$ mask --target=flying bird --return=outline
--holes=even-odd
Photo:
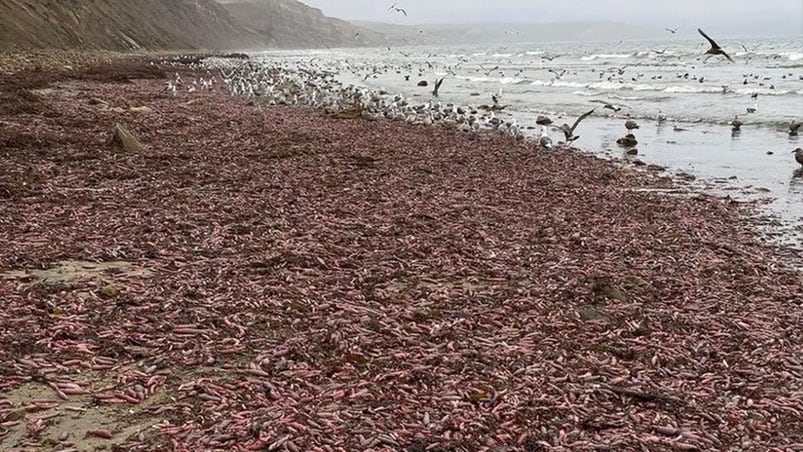
[[[398,7],[397,8],[397,3],[395,3],[389,7],[388,10],[389,11],[399,12],[406,16],[408,15],[405,9]]]
[[[484,66],[480,65],[480,67],[484,72],[486,76],[490,76],[491,73],[499,68],[499,66],[498,65],[488,70]]]
[[[574,133],[580,122],[589,116],[594,113],[595,109],[593,109],[578,117],[578,118],[571,127],[567,124],[564,123],[559,129],[564,133],[567,143],[571,143],[580,137],[574,134]]]
[[[445,78],[441,78],[437,80],[436,80],[432,94],[435,97],[439,97],[439,90]]]
[[[676,34],[680,27],[676,27],[673,29],[668,27],[664,29],[672,34]]]
[[[698,28],[698,32],[711,44],[711,48],[704,53],[711,55],[722,55],[726,57],[732,64],[734,61],[716,42],[705,33],[702,29]]]

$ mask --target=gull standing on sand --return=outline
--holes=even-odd
[[[803,148],[797,148],[792,152],[795,154],[795,158],[796,162],[803,166]]]
[[[564,133],[567,144],[579,139],[579,136],[573,135],[580,122],[589,116],[594,113],[595,109],[593,109],[581,115],[574,123],[571,127],[567,124],[564,123],[559,129]]]
[[[539,143],[542,148],[547,149],[551,149],[553,146],[553,142],[551,138],[548,134],[546,126],[543,126],[539,140]]]
[[[734,61],[716,42],[705,33],[702,29],[698,28],[698,32],[711,44],[711,48],[705,52],[705,54],[712,55],[722,55],[726,57],[732,64]]]
[[[790,123],[789,130],[789,135],[790,137],[794,137],[798,136],[798,131],[801,127],[801,123],[794,120]]]
[[[738,118],[737,114],[731,124],[732,126],[732,132],[738,132],[743,124],[743,122]]]

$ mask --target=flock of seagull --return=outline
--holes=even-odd
[[[215,89],[216,71],[225,88],[233,96],[251,96],[260,98],[264,104],[305,106],[331,113],[351,112],[371,119],[384,118],[418,124],[436,124],[469,132],[488,130],[516,139],[524,138],[525,130],[533,130],[536,126],[520,124],[516,119],[496,116],[508,106],[502,104],[502,92],[492,93],[490,104],[474,106],[440,102],[439,97],[446,77],[437,78],[432,85],[431,100],[424,102],[414,102],[402,95],[342,82],[338,77],[340,73],[336,68],[324,67],[313,58],[305,62],[277,62],[270,65],[241,59],[221,58],[207,58],[201,64],[208,76],[185,84],[177,73],[175,79],[168,81],[163,91],[176,95],[180,88],[190,92]],[[562,144],[571,144],[579,138],[577,130],[583,120],[594,114],[595,108],[577,117],[572,124],[555,125],[549,117],[539,115],[534,123],[542,128],[537,141],[543,149],[552,149],[556,145],[549,133],[550,129],[563,135]],[[636,121],[629,119],[624,122],[625,134],[616,141],[630,155],[637,154],[635,131],[640,128]],[[708,57],[721,56],[733,63],[731,56],[701,29],[697,30],[711,46],[705,53]],[[375,67],[364,75],[360,74],[360,66],[345,60],[346,69],[366,80],[386,72]],[[733,134],[738,133],[744,123],[736,116],[731,124]],[[789,127],[789,136],[797,136],[801,124],[794,120]],[[407,16],[407,11],[394,2],[387,10]],[[601,101],[594,101],[603,104],[603,108],[618,112],[621,106]],[[793,151],[796,161],[803,166],[803,149],[798,148]],[[481,66],[477,70],[489,75],[499,70],[498,66],[489,69]],[[659,123],[667,118],[659,112],[656,119]],[[566,71],[555,71],[554,75],[558,80]],[[430,83],[422,79],[417,86],[427,87]],[[620,76],[624,74],[624,68],[615,68]],[[414,73],[413,65],[409,64],[405,69]],[[449,67],[446,74],[455,75],[453,68]],[[679,28],[666,28],[673,35]],[[418,75],[422,76],[426,68],[419,68]],[[426,61],[427,68],[432,69],[433,63]],[[558,56],[543,55],[550,60]],[[410,81],[411,74],[405,76],[405,80]],[[461,59],[460,65],[469,59]],[[401,67],[395,71],[402,74]]]

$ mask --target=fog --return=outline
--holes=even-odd
[[[326,15],[351,20],[374,21],[413,25],[423,24],[526,22],[554,22],[605,21],[636,24],[660,27],[679,27],[687,32],[692,32],[699,26],[715,32],[746,36],[764,34],[779,34],[803,36],[803,1],[799,0],[701,0],[646,1],[642,0],[591,1],[583,0],[548,1],[532,0],[468,0],[452,1],[410,0],[398,1],[397,6],[406,9],[408,16],[387,9],[394,1],[360,0],[301,0],[311,6],[322,9]]]

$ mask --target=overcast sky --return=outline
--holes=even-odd
[[[785,29],[803,37],[803,0],[599,0],[595,1],[583,0],[401,0],[396,3],[406,9],[409,16],[388,12],[387,8],[392,4],[393,0],[301,0],[309,5],[322,9],[326,15],[345,19],[378,21],[404,24],[437,23],[504,22],[545,22],[599,20],[667,26],[681,25],[692,30],[698,26],[711,29],[749,30],[752,24],[779,23]]]

